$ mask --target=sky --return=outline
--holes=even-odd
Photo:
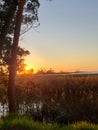
[[[51,2],[47,0],[40,0],[39,17],[40,25],[39,27],[35,29],[33,28],[28,32],[22,36],[21,35],[20,45],[25,48],[29,50],[31,54],[25,58],[25,63],[27,64],[36,70],[41,69],[48,69],[52,68],[55,72],[62,71],[98,71],[98,0],[52,0]]]

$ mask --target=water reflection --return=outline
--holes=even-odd
[[[28,104],[25,102],[21,103],[23,104],[19,104],[17,107],[20,115],[21,114],[22,115],[27,113],[30,112],[30,114],[33,110],[34,113],[42,109],[42,102],[40,102]],[[0,117],[5,116],[7,115],[8,111],[8,104],[4,104],[0,102]]]
[[[0,117],[5,116],[6,116],[6,115],[8,112],[8,104],[4,104],[0,102]]]

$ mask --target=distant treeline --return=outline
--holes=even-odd
[[[42,76],[35,75],[31,77],[32,76],[26,75],[19,75],[17,76],[16,85],[16,92],[17,110],[22,114],[26,114],[33,118],[35,120],[43,122],[52,122],[56,121],[58,123],[69,123],[77,121],[86,121],[91,122],[98,123],[98,75],[84,75],[86,76],[80,75],[73,75],[75,76],[69,75],[61,75]],[[6,84],[2,85],[0,83],[0,100],[3,104],[7,103]]]

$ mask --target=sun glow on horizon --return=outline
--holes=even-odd
[[[64,65],[60,66],[57,66],[52,65],[50,66],[51,65],[47,66],[49,65],[45,66],[47,65],[43,66],[38,65],[40,66],[36,65],[33,65],[28,63],[26,67],[25,66],[25,71],[28,72],[32,69],[33,70],[33,74],[35,74],[39,71],[41,70],[46,71],[50,70],[50,67],[54,72],[58,72],[56,73],[61,72],[70,72],[83,71],[98,71],[97,67],[91,65],[91,66],[84,65],[84,64],[80,66],[81,65],[71,65],[70,63],[68,67],[68,65],[62,66]]]
[[[31,67],[27,66],[25,66],[25,70],[27,71],[31,69]]]
[[[21,75],[26,74],[35,74],[37,71],[37,69],[31,65],[28,64],[25,64],[21,65],[21,66],[17,72],[17,74]]]
[[[44,61],[42,60],[38,61],[40,60],[36,58],[31,55],[32,56],[28,56],[25,61],[26,65],[25,71],[27,71],[28,73],[29,69],[33,69],[33,72],[34,74],[41,70],[45,71],[50,70],[50,67],[55,72],[59,73],[57,72],[69,72],[84,71],[98,71],[98,67],[97,69],[98,64],[97,61],[95,65],[95,61],[94,59],[91,63],[91,60],[88,59],[88,61],[86,58],[79,60],[78,61],[79,57],[78,58],[74,57],[75,58],[71,59],[66,58],[66,63],[64,59],[63,61],[61,60],[59,64],[58,61],[59,60],[54,59],[55,63],[54,64],[53,60],[49,60],[48,62],[48,59]],[[33,61],[31,60],[34,59]],[[89,66],[88,64],[89,62]]]
[[[31,65],[30,64],[26,64],[25,68],[24,72],[25,70],[25,73],[30,73],[30,72],[34,74],[37,72],[37,69]]]

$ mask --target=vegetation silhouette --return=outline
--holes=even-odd
[[[4,0],[0,2],[0,8],[1,6],[0,14],[1,18],[0,23],[0,52],[2,55],[2,52],[5,42],[6,39],[9,41],[7,42],[11,42],[12,39],[12,45],[9,54],[9,65],[8,63],[9,69],[9,73],[8,90],[8,94],[9,108],[9,113],[16,112],[15,93],[15,81],[17,66],[17,61],[18,47],[20,33],[22,24],[26,25],[28,26],[24,29],[23,33],[29,30],[38,20],[38,9],[40,5],[38,0],[30,0],[25,1],[25,0],[20,1],[16,0],[12,0],[8,1],[9,0]],[[9,34],[9,39],[5,37],[7,37]],[[10,35],[13,34],[13,36]],[[28,14],[29,11],[29,16]],[[31,16],[30,14],[31,12]],[[8,49],[7,47],[6,49]]]

